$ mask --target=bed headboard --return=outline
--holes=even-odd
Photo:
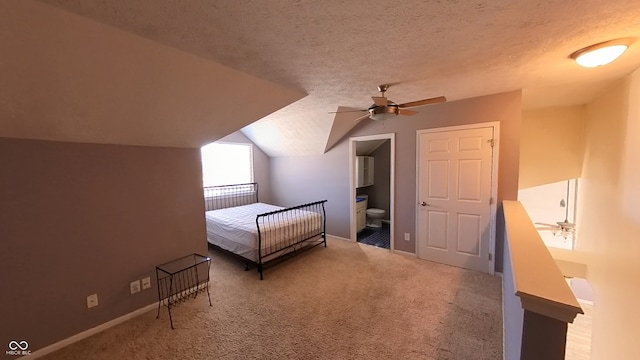
[[[220,209],[251,204],[258,202],[258,183],[245,183],[243,184],[236,184],[204,187],[205,211]]]

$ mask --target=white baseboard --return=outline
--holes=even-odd
[[[407,251],[395,250],[392,252],[394,253],[405,256],[413,257],[417,257],[418,256],[414,253],[406,252]]]
[[[497,272],[497,270],[494,274],[502,279],[503,277],[503,273],[501,272]]]
[[[331,235],[327,234],[327,237],[330,237],[335,239],[344,241],[353,242],[353,240],[347,238],[339,237],[340,236]]]
[[[33,352],[27,357],[30,359],[35,359],[41,357],[79,341],[129,320],[142,314],[157,308],[158,304],[159,303],[155,302],[154,303],[114,319],[82,332],[40,349]]]

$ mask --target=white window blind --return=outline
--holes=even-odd
[[[210,186],[236,184],[253,182],[252,144],[224,143],[212,143],[202,147],[201,150],[203,174],[203,186]]]

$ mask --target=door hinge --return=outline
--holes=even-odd
[[[494,139],[490,139],[489,141],[488,139],[488,143],[490,143],[490,146],[493,147],[495,146],[495,142]]]
[[[493,197],[490,197],[489,200],[489,204],[492,205],[493,203]]]
[[[488,260],[491,261],[492,259],[492,255],[490,252],[488,255]]]

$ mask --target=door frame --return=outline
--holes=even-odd
[[[416,247],[416,256],[418,256],[420,243],[419,224],[419,205],[420,201],[419,196],[420,181],[419,177],[420,159],[420,134],[430,133],[472,129],[492,127],[494,132],[493,135],[494,143],[492,157],[491,184],[491,202],[490,206],[491,216],[490,223],[489,256],[489,274],[495,274],[496,240],[497,201],[498,179],[500,124],[499,120],[493,122],[479,123],[464,125],[424,129],[417,130],[416,137],[416,189],[415,194],[416,198],[415,205],[415,229],[416,239],[415,243]]]
[[[350,196],[350,240],[357,243],[357,234],[356,230],[357,226],[355,199],[356,195],[356,178],[355,174],[356,168],[356,142],[360,141],[379,140],[390,140],[390,187],[389,191],[390,201],[390,251],[393,252],[395,248],[395,204],[395,133],[388,133],[384,134],[380,134],[363,136],[349,137],[349,160]]]

